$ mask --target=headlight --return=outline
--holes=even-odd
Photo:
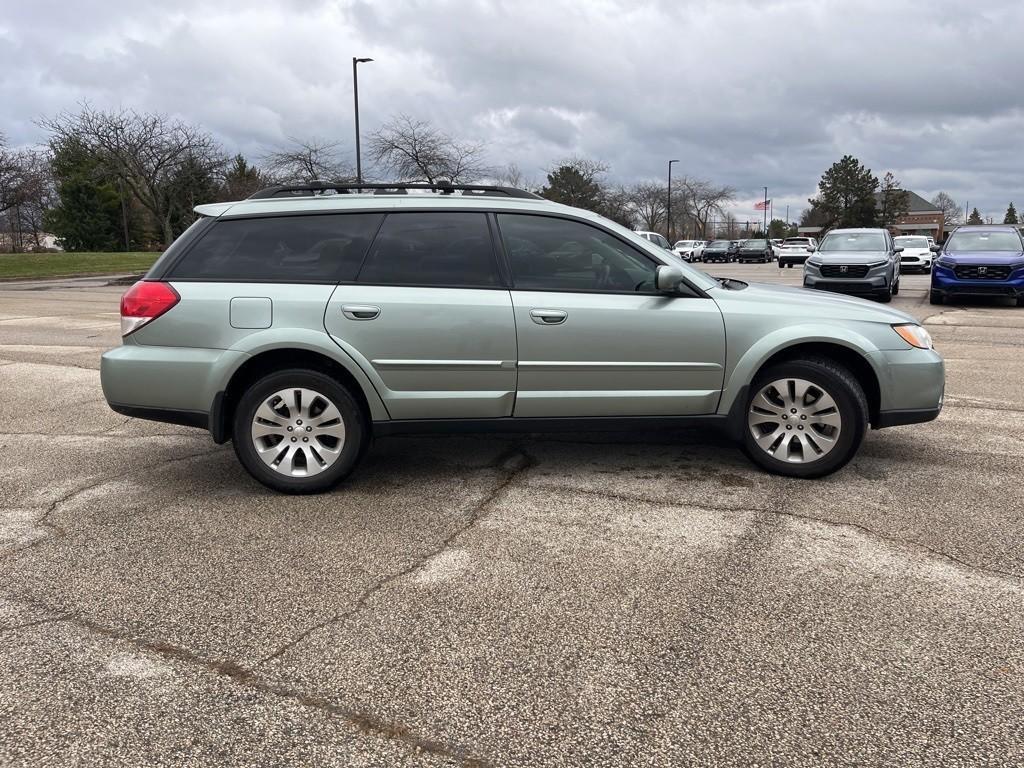
[[[940,266],[948,268],[952,268],[955,266],[955,262],[953,260],[943,257],[939,257],[935,263]]]
[[[933,341],[928,331],[918,324],[900,324],[892,326],[895,332],[905,341],[912,346],[921,349],[931,349],[933,346]]]
[[[874,262],[867,265],[869,269],[877,268],[888,264],[888,261],[877,261],[879,262]]]
[[[824,262],[820,260],[816,260],[812,258],[808,258],[805,263],[808,265],[816,267],[821,267]]]

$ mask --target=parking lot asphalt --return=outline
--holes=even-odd
[[[858,457],[839,474],[815,482],[762,474],[725,441],[702,433],[390,438],[378,440],[353,480],[324,496],[278,496],[250,480],[228,446],[215,446],[205,432],[123,418],[107,409],[98,383],[99,354],[119,342],[117,298],[124,289],[95,280],[0,285],[0,761],[14,765],[795,765],[1021,765],[1024,750],[1024,310],[993,302],[932,307],[926,301],[927,276],[906,276],[894,305],[925,321],[948,365],[947,405],[937,422],[869,433]],[[768,265],[715,265],[711,274],[798,284],[800,272]]]

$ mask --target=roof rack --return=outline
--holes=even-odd
[[[319,193],[330,192],[337,194],[352,194],[369,191],[375,194],[407,194],[409,190],[424,190],[447,195],[458,193],[463,196],[501,196],[524,199],[541,199],[538,195],[524,190],[511,187],[487,185],[465,184],[454,184],[442,181],[435,183],[381,183],[317,182],[298,184],[280,185],[266,188],[250,195],[248,199],[265,199],[292,196],[313,196]]]

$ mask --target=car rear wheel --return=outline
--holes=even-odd
[[[255,479],[274,490],[293,494],[316,493],[328,490],[351,473],[361,456],[369,437],[366,420],[357,402],[343,385],[324,373],[306,369],[289,369],[270,374],[251,385],[242,396],[235,411],[233,439],[236,456]]]
[[[808,358],[783,362],[761,372],[752,384],[746,406],[742,446],[748,457],[761,467],[775,474],[804,478],[820,477],[838,470],[855,455],[868,426],[868,404],[862,388],[854,376],[846,369],[830,360],[822,358]]]

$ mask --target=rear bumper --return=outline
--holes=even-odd
[[[248,357],[245,353],[229,350],[138,345],[129,342],[104,354],[101,359],[100,376],[104,397],[113,410],[124,415],[167,423],[210,429],[216,440],[220,431],[218,408],[223,397],[222,392],[231,374]]]

